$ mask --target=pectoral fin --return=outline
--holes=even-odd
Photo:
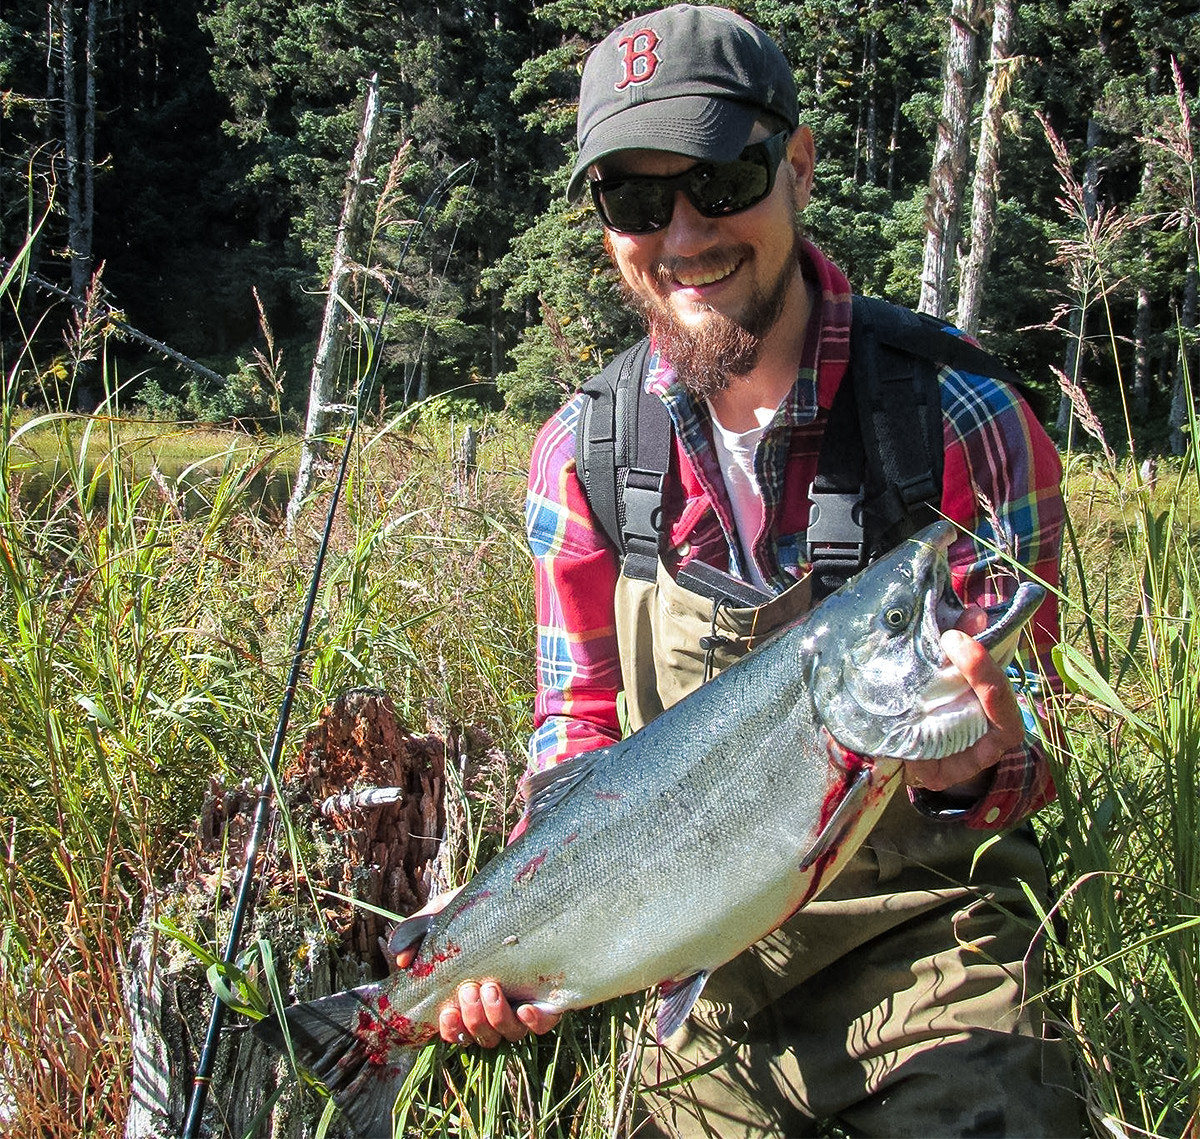
[[[872,778],[871,768],[864,766],[853,776],[845,793],[800,863],[801,870],[807,870],[823,856],[839,844],[862,809]]]
[[[699,996],[709,976],[709,971],[700,971],[683,980],[663,982],[659,987],[662,1000],[657,1016],[656,1027],[656,1038],[660,1044],[682,1026]]]

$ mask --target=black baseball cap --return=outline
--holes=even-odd
[[[590,165],[619,150],[644,148],[668,151],[703,160],[732,161],[743,151],[755,122],[765,112],[778,116],[794,130],[798,123],[798,99],[791,69],[776,43],[757,26],[725,8],[680,4],[631,19],[610,33],[590,54],[583,70],[577,126],[579,153],[568,187],[568,199],[575,202],[582,193]]]

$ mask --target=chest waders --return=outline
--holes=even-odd
[[[712,975],[688,1022],[660,1048],[646,1049],[642,1067],[644,1126],[649,1135],[748,1137],[816,1135],[815,1120],[838,1118],[863,1135],[898,1136],[964,1135],[983,1120],[983,1134],[1078,1135],[1068,1062],[1061,1043],[1045,1044],[1040,1006],[1024,1000],[1042,989],[1041,954],[1031,950],[1038,924],[1025,887],[1045,906],[1048,892],[1043,861],[1028,824],[999,837],[919,814],[904,793],[897,794],[849,865],[817,899]],[[660,561],[653,581],[621,575],[616,592],[617,629],[630,730],[635,730],[811,606],[809,577],[758,607],[711,600],[678,584]]]

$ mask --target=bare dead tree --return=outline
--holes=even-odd
[[[343,409],[335,402],[336,382],[347,341],[350,322],[349,312],[361,226],[364,184],[368,177],[380,118],[379,82],[377,72],[368,81],[363,118],[347,177],[345,198],[335,241],[323,320],[312,367],[305,433],[294,488],[287,508],[286,521],[288,533],[292,532],[297,517],[311,486],[314,471],[327,457],[327,437]]]
[[[1015,61],[1009,55],[1015,16],[1013,0],[996,0],[992,26],[990,68],[985,88],[973,187],[969,250],[963,259],[956,322],[960,328],[973,336],[978,336],[987,268],[994,245],[1000,176],[1001,135]]]
[[[973,90],[977,66],[979,33],[985,8],[983,0],[953,0],[943,64],[943,97],[926,201],[926,239],[919,310],[941,318],[946,315],[950,306],[950,284],[958,237],[959,217],[964,191],[970,145],[969,131]]]

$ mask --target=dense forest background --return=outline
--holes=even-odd
[[[155,414],[213,419],[270,417],[301,424],[368,80],[377,73],[382,107],[360,191],[367,201],[347,245],[356,268],[348,294],[365,330],[385,315],[380,400],[391,406],[439,391],[536,419],[635,333],[606,264],[591,206],[565,204],[579,72],[588,48],[637,7],[601,2],[381,5],[351,0],[48,0],[7,7],[0,21],[0,255],[11,259],[31,236],[33,278],[0,317],[5,375],[22,374],[23,399],[87,405],[100,397],[80,361],[67,361],[63,332],[85,310],[117,320],[106,350],[130,398]],[[756,0],[739,8],[775,36],[793,63],[820,159],[808,230],[847,271],[855,288],[957,319],[1019,367],[1060,406],[1054,368],[1081,382],[1102,417],[1129,416],[1139,451],[1180,450],[1184,375],[1196,328],[1197,250],[1195,134],[1200,28],[1195,0],[1040,0],[1015,6],[1008,0]],[[169,361],[129,328],[181,352],[202,370]],[[346,387],[359,363],[352,351],[341,354]]]

